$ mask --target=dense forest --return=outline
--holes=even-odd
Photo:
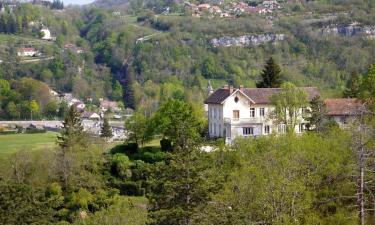
[[[156,111],[158,105],[171,96],[178,96],[193,103],[202,102],[206,92],[207,80],[211,79],[214,89],[226,83],[238,86],[254,87],[260,78],[260,73],[267,58],[272,56],[281,67],[283,80],[292,82],[298,86],[318,86],[324,96],[342,96],[350,77],[362,75],[373,62],[375,45],[374,39],[364,33],[332,34],[324,30],[338,27],[345,30],[366,28],[374,29],[374,8],[371,2],[363,3],[347,1],[333,2],[310,1],[285,4],[281,9],[268,16],[249,14],[239,15],[235,18],[212,17],[208,15],[198,18],[190,16],[188,11],[182,4],[171,8],[169,14],[158,15],[149,4],[133,4],[125,9],[76,8],[66,8],[63,13],[42,6],[22,4],[13,11],[7,11],[0,15],[0,32],[20,34],[16,36],[4,36],[5,40],[1,46],[1,60],[8,63],[3,63],[0,70],[0,77],[10,82],[11,89],[15,86],[12,82],[26,76],[43,82],[56,91],[70,92],[83,99],[92,99],[109,98],[118,101],[122,99],[127,107],[140,109],[149,114]],[[252,45],[224,47],[211,45],[212,39],[228,36],[232,37],[263,34],[284,34],[286,39],[278,41]],[[17,53],[17,48],[33,46],[46,57],[51,55],[54,59],[36,64],[21,63]],[[56,42],[39,42],[26,37],[38,38],[40,34],[39,29],[43,26],[48,27],[56,38]],[[67,44],[73,44],[85,50],[83,54],[77,54],[63,47]],[[9,113],[1,112],[2,118],[14,118]],[[10,101],[1,101],[3,112]],[[119,96],[119,82],[124,93]]]

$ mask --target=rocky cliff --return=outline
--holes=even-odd
[[[223,47],[238,46],[256,46],[261,44],[270,42],[275,43],[273,42],[281,41],[285,39],[285,34],[262,34],[258,35],[246,35],[234,37],[228,36],[217,38],[212,39],[210,42],[214,47],[219,47],[219,46]]]
[[[333,25],[326,27],[322,28],[322,33],[326,35],[339,35],[351,37],[352,36],[361,35],[365,35],[371,38],[375,38],[375,26],[363,26],[359,24],[353,23],[354,24],[346,25]]]

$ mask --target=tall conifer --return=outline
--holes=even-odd
[[[258,88],[278,88],[280,87],[282,82],[280,73],[281,71],[280,67],[279,66],[274,60],[271,56],[267,61],[265,67],[262,72],[261,75],[262,79],[257,85]]]

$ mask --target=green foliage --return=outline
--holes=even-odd
[[[272,112],[271,117],[280,124],[285,124],[287,133],[295,133],[295,128],[298,124],[301,119],[303,115],[302,116],[301,108],[308,106],[308,93],[304,90],[295,86],[294,84],[290,83],[285,83],[281,86],[282,90],[280,92],[271,96],[270,99],[275,108],[274,112]]]
[[[41,117],[42,113],[47,116],[49,113],[47,109],[53,101],[51,96],[47,85],[39,81],[35,80],[31,78],[23,78],[16,81],[11,81],[11,83],[5,80],[0,80],[0,108],[5,110],[0,112],[0,118],[15,119],[37,119]]]
[[[193,224],[193,217],[194,213],[205,207],[210,199],[212,194],[218,189],[218,183],[214,183],[216,177],[212,177],[212,164],[205,162],[205,158],[204,153],[193,147],[184,149],[180,149],[171,154],[170,158],[167,163],[157,163],[151,176],[152,191],[148,196],[150,203],[149,216],[151,220],[150,224]]]
[[[41,190],[37,190],[27,185],[22,184],[18,184],[8,183],[1,180],[0,187],[0,224],[6,224],[13,225],[17,224],[21,225],[25,224],[48,224],[54,222],[53,214],[53,210],[51,209],[48,201]]]
[[[185,147],[199,138],[199,133],[202,128],[202,124],[200,122],[197,118],[192,106],[179,100],[174,100],[169,100],[161,106],[154,116],[152,120],[156,131],[161,134],[172,142],[174,147]]]
[[[132,176],[130,168],[131,168],[132,164],[129,160],[129,158],[125,155],[120,153],[116,153],[118,154],[113,155],[111,159],[111,170],[113,175],[117,176],[122,179],[126,179],[131,177]]]
[[[308,129],[311,130],[316,130],[317,132],[322,131],[324,125],[324,121],[325,123],[327,119],[326,116],[327,110],[323,100],[321,100],[320,96],[315,96],[310,102],[310,107],[308,110],[307,115],[303,115],[308,122]]]
[[[30,107],[29,105],[30,113],[30,119],[33,120],[33,114],[35,119],[36,116],[37,117],[40,111],[40,109],[38,104],[35,100],[31,100],[33,101],[30,101]]]
[[[350,79],[347,81],[346,88],[344,91],[344,97],[351,98],[355,98],[359,97],[359,96],[361,92],[362,81],[362,77],[358,75],[354,74],[355,75],[352,75]]]
[[[116,81],[114,85],[113,91],[112,94],[112,99],[116,101],[122,101],[123,99],[123,89],[119,81]]]
[[[169,140],[164,138],[165,139],[160,140],[160,142],[161,150],[167,152],[171,151],[173,148],[172,149],[172,144]]]
[[[103,124],[101,130],[101,135],[99,136],[106,138],[111,138],[113,136],[111,127],[110,126],[107,118],[104,118]]]
[[[128,143],[126,144],[118,145],[111,149],[111,153],[114,154],[120,153],[125,154],[129,156],[133,155],[133,154],[137,153],[138,149],[138,144],[136,143]]]
[[[126,126],[128,133],[129,131],[128,137],[129,142],[134,142],[140,145],[144,145],[147,141],[151,140],[153,134],[151,125],[150,120],[140,113],[134,113],[132,116],[125,121],[125,128]]]
[[[281,71],[280,67],[276,63],[272,57],[270,57],[267,61],[264,69],[261,74],[262,79],[263,80],[256,84],[258,88],[278,88],[280,87],[282,82],[280,73]]]
[[[276,224],[330,224],[334,223],[347,224],[357,224],[355,208],[347,206],[355,204],[355,181],[350,172],[354,170],[353,157],[350,147],[350,136],[342,132],[331,131],[324,137],[314,134],[306,134],[300,137],[292,136],[277,136],[263,137],[255,140],[249,139],[238,140],[231,154],[237,155],[239,166],[234,169],[224,187],[218,194],[214,196],[212,202],[202,211],[196,214],[195,224],[253,224],[257,223]]]
[[[71,106],[68,111],[63,123],[62,131],[60,132],[60,136],[58,136],[58,141],[57,141],[59,145],[62,149],[66,149],[68,150],[75,146],[78,146],[83,147],[86,142],[84,133],[80,114],[76,109],[74,106]]]
[[[363,79],[361,90],[361,98],[365,99],[365,100],[369,101],[370,105],[374,103],[375,95],[375,64],[374,64],[372,65],[371,65],[366,76]]]
[[[128,108],[134,109],[136,108],[136,104],[135,100],[134,91],[133,84],[134,86],[134,80],[132,76],[132,74],[127,71],[127,68],[125,68],[124,70],[123,68],[125,78],[124,83],[124,95],[123,93],[125,105]]]
[[[147,200],[142,197],[130,197],[116,196],[113,201],[114,203],[109,207],[100,211],[99,211],[92,215],[88,216],[88,218],[77,220],[73,225],[95,225],[99,224],[104,225],[121,225],[125,224],[140,225],[145,225],[147,220]]]

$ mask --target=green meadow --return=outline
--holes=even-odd
[[[57,133],[53,132],[46,132],[48,133],[28,134],[20,134],[4,135],[0,135],[0,157],[4,156],[9,155],[16,152],[21,150],[34,151],[46,149],[50,149],[56,146],[56,139]]]

